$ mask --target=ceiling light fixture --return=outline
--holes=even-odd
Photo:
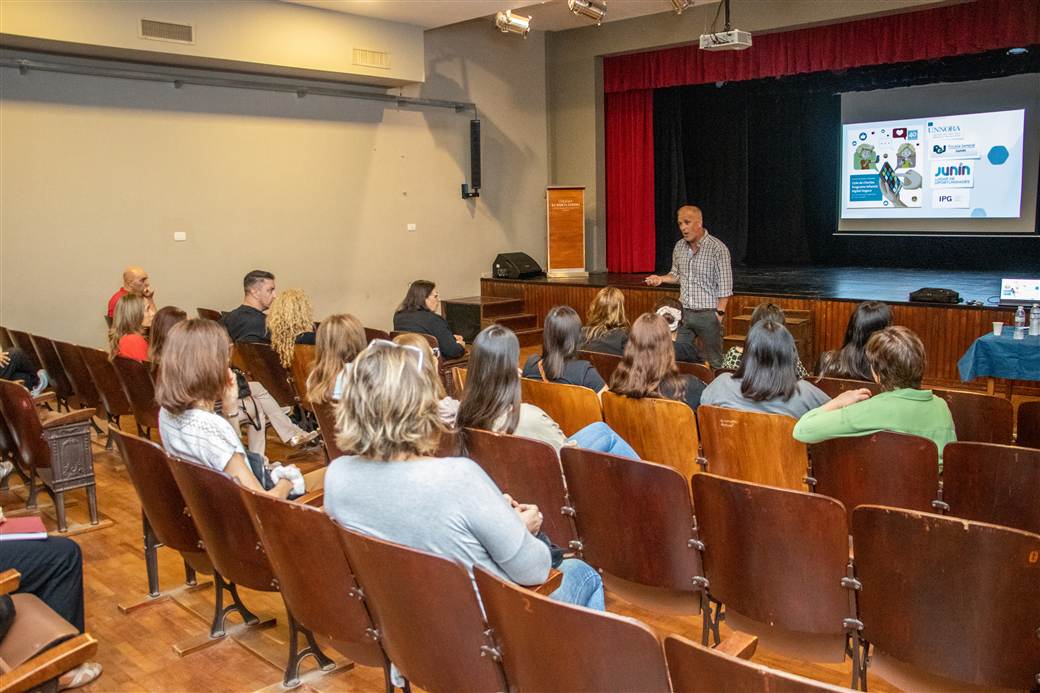
[[[514,14],[508,10],[506,11],[500,11],[496,14],[495,23],[501,32],[519,34],[525,38],[530,30],[531,17]]]
[[[693,4],[692,0],[671,0],[676,15],[680,15]]]
[[[605,0],[568,0],[568,6],[570,10],[574,15],[587,17],[593,21],[598,25],[600,25],[607,11]]]

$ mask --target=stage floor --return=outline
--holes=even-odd
[[[734,267],[734,293],[738,294],[855,301],[879,300],[894,304],[909,303],[909,293],[924,287],[949,288],[959,293],[963,301],[979,301],[985,307],[996,308],[1001,278],[1006,275],[987,271],[972,271],[855,267]],[[646,274],[597,273],[578,278],[534,278],[524,282],[571,286],[642,286]]]

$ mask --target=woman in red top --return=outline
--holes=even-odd
[[[133,294],[126,294],[118,300],[114,311],[112,327],[109,332],[109,351],[110,359],[121,356],[140,361],[147,361],[149,344],[144,336],[146,309],[145,299],[139,295]]]

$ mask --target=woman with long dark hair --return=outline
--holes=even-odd
[[[638,459],[637,455],[628,443],[602,421],[588,425],[567,439],[556,422],[537,406],[521,402],[521,385],[516,365],[519,359],[519,343],[515,334],[509,329],[499,325],[492,325],[480,332],[474,341],[468,366],[466,387],[455,422],[459,428],[477,428],[537,439],[552,445],[557,451],[567,445]]]
[[[874,381],[866,354],[866,343],[874,333],[884,329],[892,323],[891,309],[887,304],[877,301],[868,301],[859,304],[848,321],[843,344],[840,349],[823,353],[820,357],[818,369],[820,376]]]
[[[800,379],[797,372],[798,355],[793,337],[782,324],[765,319],[756,324],[749,332],[740,366],[734,374],[720,374],[706,388],[701,399],[701,404],[735,409],[787,415],[797,419],[808,411],[829,401],[829,397],[818,388],[807,381]]]
[[[459,335],[454,335],[446,320],[440,314],[440,304],[439,293],[434,283],[427,280],[415,280],[410,286],[404,299],[393,316],[393,327],[395,331],[429,334],[437,339],[440,353],[443,357],[449,359],[461,357],[465,352],[463,338]]]
[[[559,383],[583,386],[598,392],[605,388],[606,384],[595,368],[589,361],[577,358],[577,353],[583,342],[581,321],[575,310],[569,306],[556,306],[551,309],[545,319],[543,327],[543,349],[541,354],[531,356],[524,365],[522,373],[523,377]]]
[[[685,402],[693,411],[700,405],[704,384],[693,376],[679,373],[676,366],[674,346],[668,323],[664,317],[657,313],[644,313],[633,323],[623,359],[613,374],[610,386],[612,392],[632,398],[660,398]]]

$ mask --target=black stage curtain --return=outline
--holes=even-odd
[[[735,265],[838,265],[895,267],[935,267],[957,269],[1035,269],[1040,237],[979,237],[834,236],[838,221],[838,168],[840,164],[840,92],[970,80],[1040,71],[1040,46],[1034,46],[1027,56],[1007,56],[1006,51],[790,77],[660,89],[654,92],[656,264],[659,273],[670,269],[672,249],[679,238],[674,211],[685,202],[699,205],[705,213],[705,227],[728,245]]]

